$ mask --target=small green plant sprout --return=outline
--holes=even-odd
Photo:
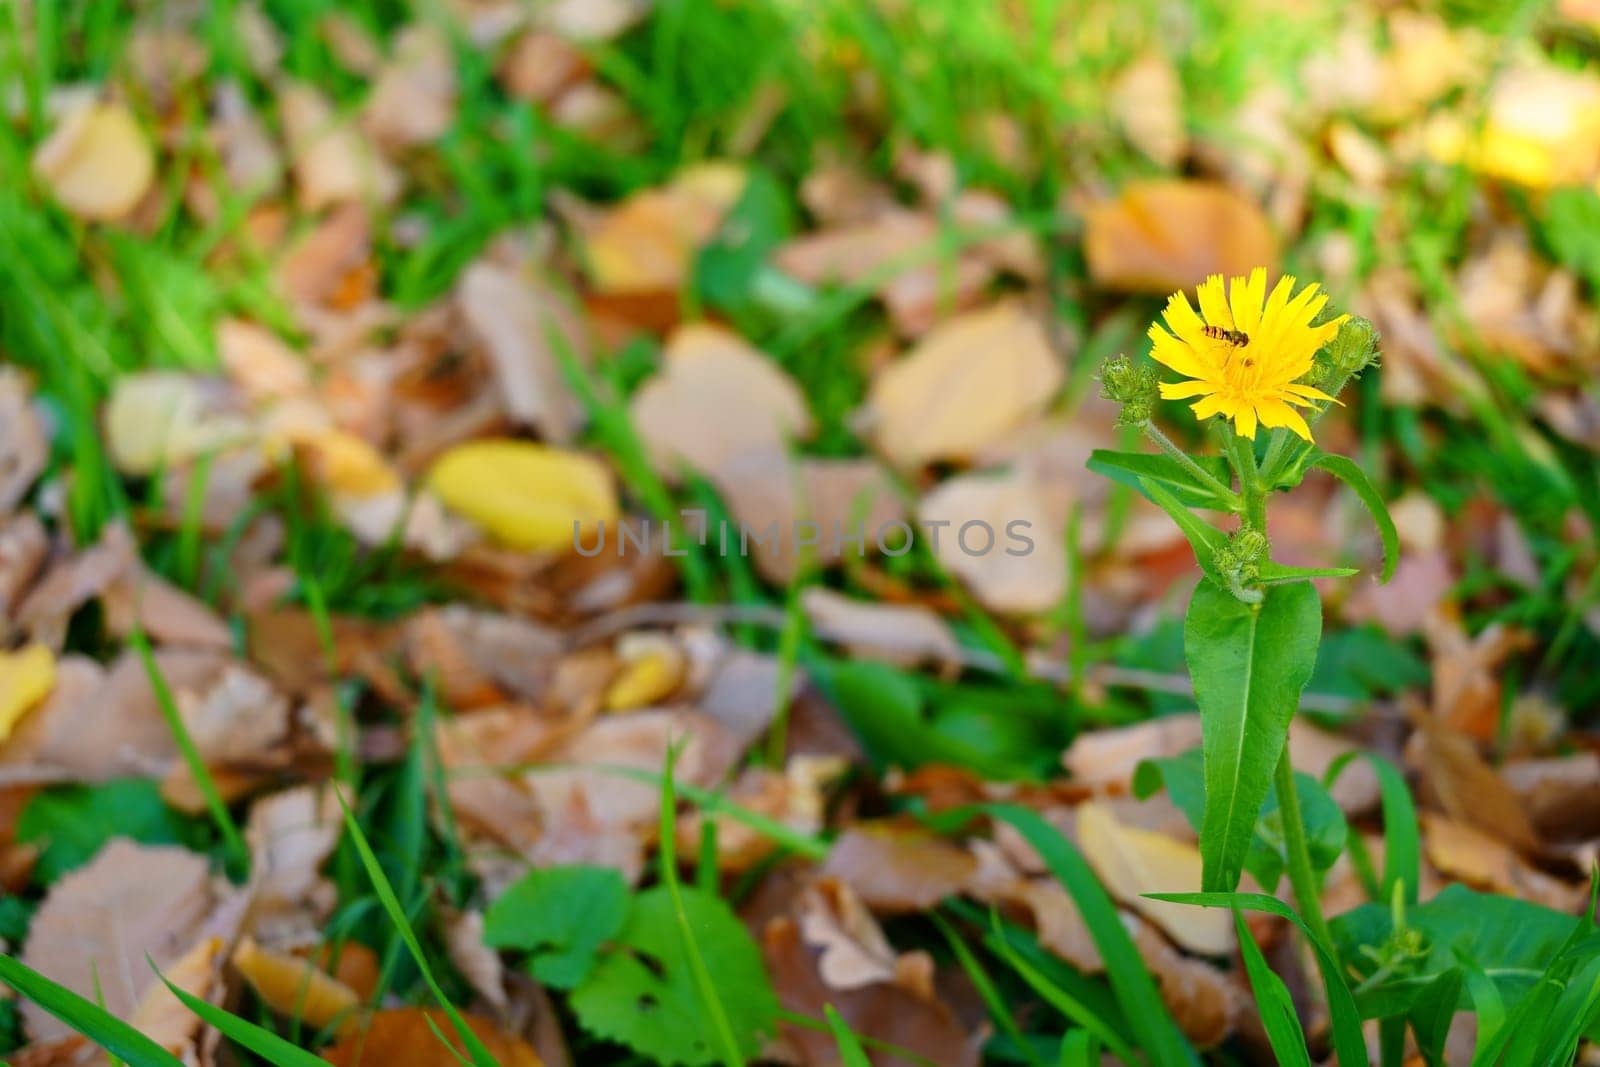
[[[1346,457],[1324,453],[1313,443],[1312,426],[1335,402],[1342,388],[1375,360],[1377,335],[1365,319],[1323,313],[1328,299],[1314,283],[1295,291],[1295,278],[1285,276],[1268,293],[1266,270],[1257,268],[1246,278],[1209,277],[1198,289],[1198,312],[1182,292],[1174,294],[1150,332],[1153,359],[1184,379],[1158,382],[1156,367],[1118,355],[1100,371],[1104,397],[1121,403],[1121,423],[1138,427],[1159,447],[1159,454],[1096,451],[1089,467],[1136,490],[1172,515],[1191,545],[1204,574],[1188,605],[1184,650],[1201,716],[1205,803],[1200,836],[1205,892],[1232,892],[1237,888],[1264,804],[1276,780],[1285,860],[1299,906],[1312,932],[1328,942],[1300,801],[1286,748],[1290,721],[1316,661],[1322,626],[1321,600],[1310,578],[1352,576],[1353,568],[1287,566],[1273,559],[1267,504],[1273,494],[1298,487],[1307,471],[1320,468],[1351,485],[1376,520],[1384,545],[1383,581],[1393,573],[1399,543],[1382,499],[1360,468]],[[1220,445],[1216,455],[1190,455],[1157,427],[1152,418],[1160,399],[1193,399],[1193,414],[1210,428]],[[1204,516],[1218,511],[1237,516],[1229,533]]]

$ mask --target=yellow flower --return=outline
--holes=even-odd
[[[1315,327],[1311,323],[1328,299],[1314,282],[1291,296],[1296,279],[1284,275],[1268,296],[1265,269],[1257,268],[1246,278],[1234,277],[1226,293],[1222,275],[1212,275],[1198,288],[1199,315],[1181,292],[1171,295],[1163,316],[1168,329],[1157,323],[1149,327],[1154,359],[1192,380],[1160,384],[1161,395],[1168,399],[1202,397],[1191,409],[1201,419],[1220,414],[1232,420],[1238,433],[1253,440],[1258,423],[1269,428],[1287,427],[1309,442],[1311,431],[1295,406],[1307,406],[1311,401],[1334,399],[1314,387],[1298,382],[1311,368],[1315,353],[1335,336],[1346,315]]]

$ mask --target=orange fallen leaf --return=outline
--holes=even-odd
[[[1116,290],[1165,294],[1200,284],[1209,274],[1242,275],[1262,265],[1272,274],[1278,259],[1277,242],[1259,206],[1227,187],[1216,182],[1180,179],[1159,179],[1131,182],[1116,196],[1088,208],[1085,250],[1091,275],[1098,284]]]
[[[345,1036],[323,1052],[323,1058],[338,1067],[434,1067],[466,1058],[463,1043],[448,1015],[440,1009],[401,1008],[376,1012],[366,1026]],[[464,1022],[502,1067],[543,1067],[540,1058],[525,1041],[501,1030],[491,1021],[479,1016],[463,1013]],[[448,1048],[441,1043],[440,1033],[450,1042]]]
[[[686,169],[665,187],[638,192],[601,216],[585,233],[584,245],[591,279],[598,290],[609,293],[678,289],[686,279],[692,257],[701,244],[709,240],[744,188],[745,176],[742,167],[732,163],[703,163]]]

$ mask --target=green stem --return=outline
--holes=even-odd
[[[1333,944],[1331,933],[1322,913],[1318,881],[1312,865],[1287,742],[1278,763],[1275,780],[1282,823],[1288,873],[1300,912],[1314,936],[1328,947]]]
[[[1249,439],[1233,434],[1228,440],[1227,447],[1240,483],[1240,495],[1242,499],[1242,513],[1245,524],[1263,532],[1266,528],[1266,493],[1256,462],[1253,444]]]
[[[1240,500],[1231,487],[1224,484],[1199,465],[1164,434],[1152,421],[1147,420],[1140,425],[1153,442],[1201,482],[1219,494],[1222,498],[1231,502],[1236,509]]]

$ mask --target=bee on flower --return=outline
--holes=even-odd
[[[1149,328],[1153,358],[1187,379],[1159,385],[1160,395],[1167,399],[1200,398],[1191,407],[1198,419],[1220,415],[1232,422],[1237,434],[1253,440],[1258,426],[1270,428],[1286,427],[1309,443],[1311,430],[1297,408],[1335,398],[1305,381],[1319,350],[1333,340],[1348,317],[1344,315],[1313,325],[1328,299],[1313,282],[1294,292],[1296,278],[1284,275],[1268,294],[1265,269],[1257,268],[1247,277],[1235,277],[1225,286],[1222,275],[1212,275],[1198,289],[1198,314],[1182,291],[1171,295],[1163,315],[1165,326],[1156,322]]]

